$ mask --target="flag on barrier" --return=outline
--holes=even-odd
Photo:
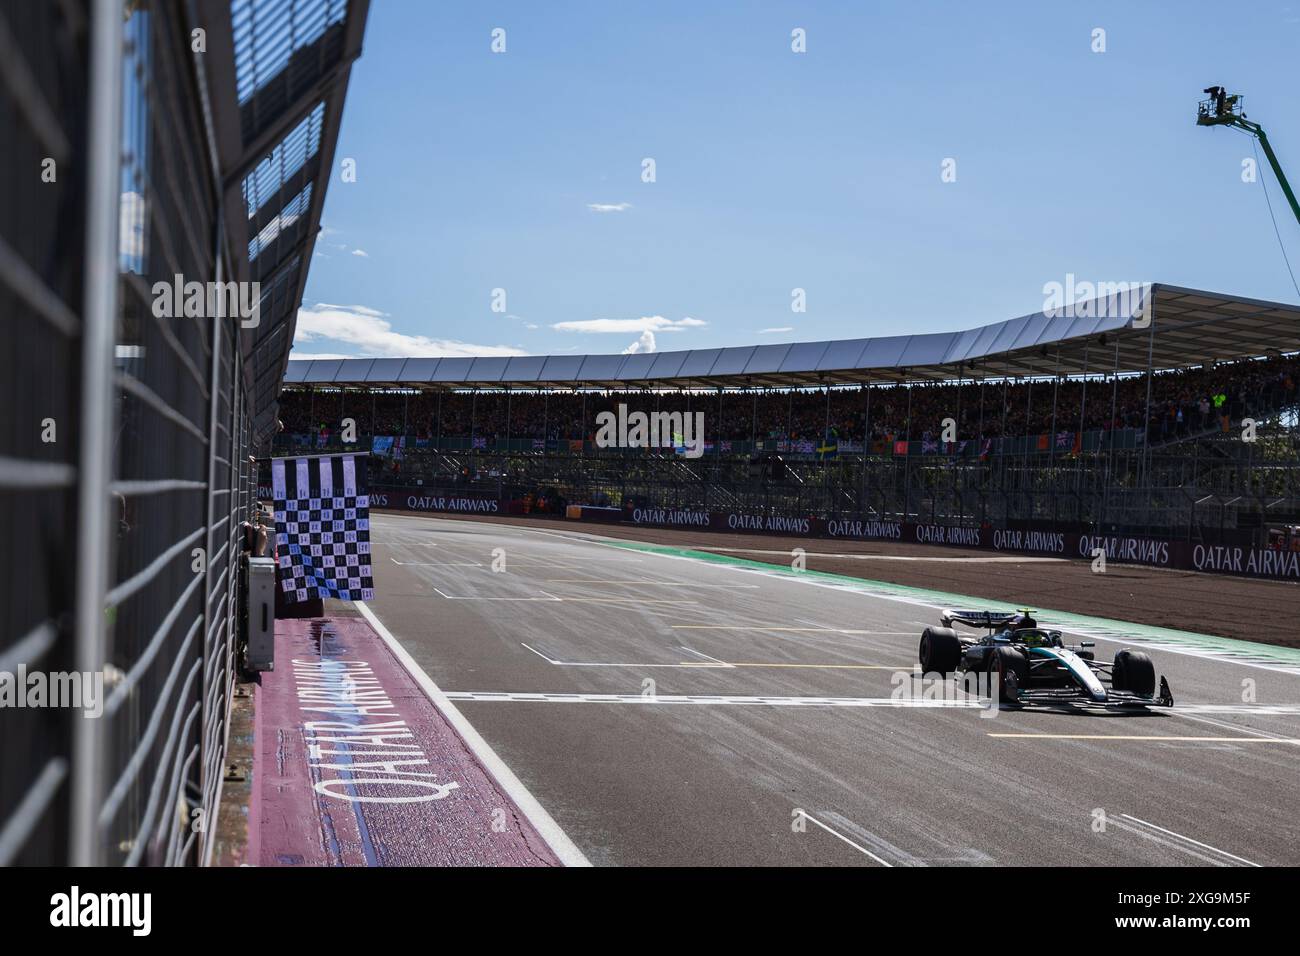
[[[272,459],[272,495],[274,502],[279,586],[290,604],[327,597],[348,600],[369,600],[374,597],[368,513],[369,499],[364,456],[348,455]]]

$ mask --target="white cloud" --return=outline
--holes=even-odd
[[[364,306],[344,306],[319,303],[299,310],[291,358],[302,358],[306,355],[299,349],[304,345],[322,342],[354,348],[355,352],[345,357],[433,357],[456,356],[510,356],[528,354],[514,346],[473,344],[457,340],[408,335],[393,330],[384,313]]]
[[[758,331],[758,334],[764,334],[785,333],[793,331],[793,327],[787,326],[775,327],[765,328]]]
[[[592,211],[599,213],[608,213],[623,212],[631,208],[632,203],[624,202],[617,203],[588,203],[587,208]]]
[[[538,324],[532,323],[525,323],[525,327],[530,330],[535,330],[539,328]]]
[[[559,331],[593,333],[614,333],[621,334],[647,332],[666,332],[706,326],[704,321],[688,317],[677,320],[670,320],[660,315],[633,319],[601,319],[566,321],[552,324],[552,328]]]
[[[353,250],[351,254],[355,256],[367,258],[370,256],[363,250],[358,248]]]
[[[656,351],[656,342],[654,333],[648,330],[641,333],[638,339],[622,350],[622,354],[652,353]]]

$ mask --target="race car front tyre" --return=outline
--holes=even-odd
[[[1013,647],[997,646],[989,656],[988,673],[990,693],[994,676],[998,678],[998,699],[1001,704],[1013,704],[1017,701],[1007,674],[1014,675],[1014,689],[1023,689],[1027,683],[1029,671],[1028,658],[1019,650]]]
[[[937,673],[944,676],[957,669],[962,657],[962,645],[953,629],[928,627],[922,632],[919,648],[919,663],[924,674]]]
[[[1117,690],[1126,691],[1145,697],[1154,696],[1156,681],[1154,666],[1148,655],[1139,651],[1125,649],[1116,653],[1112,669],[1112,687]]]

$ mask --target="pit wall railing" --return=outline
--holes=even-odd
[[[213,318],[158,318],[151,288],[179,273],[199,281],[218,281],[228,272],[209,150],[185,4],[144,0],[66,0],[58,3],[0,4],[0,29],[10,61],[0,72],[0,125],[8,134],[0,157],[0,310],[14,326],[16,344],[0,356],[0,386],[12,411],[0,433],[0,524],[7,550],[0,586],[0,671],[37,673],[77,694],[0,714],[0,865],[151,865],[203,863],[213,846],[235,665],[240,526],[256,503],[256,475],[249,460],[251,426],[237,324]],[[45,157],[56,163],[56,179],[39,181]]]

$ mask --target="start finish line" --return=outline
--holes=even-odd
[[[519,865],[560,865],[553,853],[367,623],[358,617],[276,620],[276,656],[292,666],[263,674],[255,695],[256,741],[250,855],[259,865],[386,866]]]

